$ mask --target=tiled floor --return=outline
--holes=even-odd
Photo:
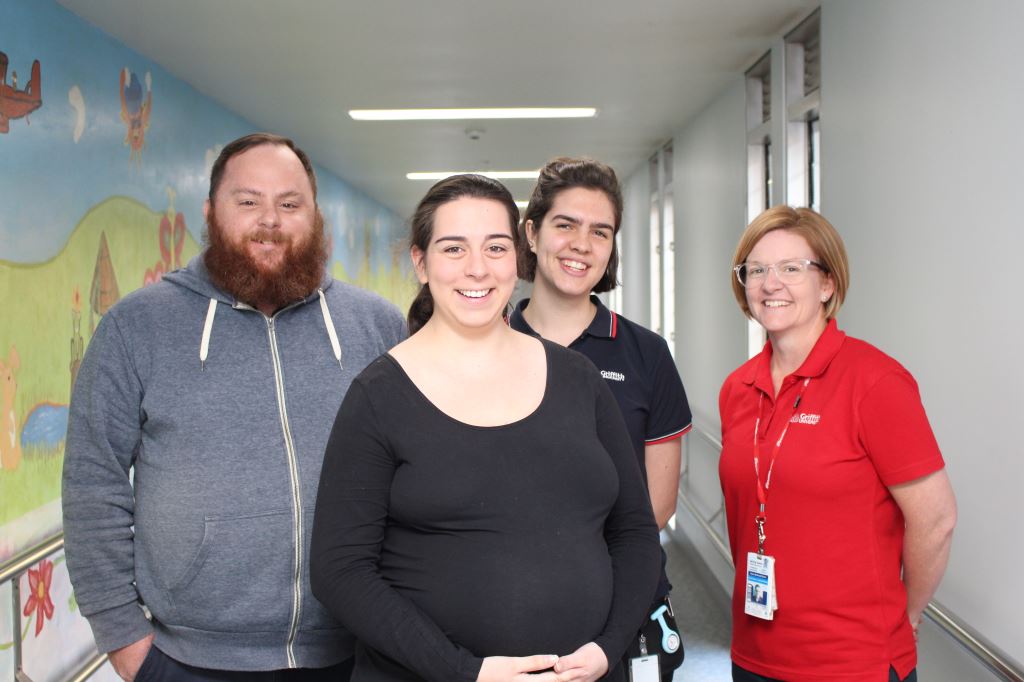
[[[676,671],[673,682],[727,682],[731,679],[729,649],[731,622],[727,596],[697,555],[690,549],[675,541],[669,540],[665,545],[668,561],[668,576],[673,586],[672,603],[685,646],[685,659],[681,668]]]

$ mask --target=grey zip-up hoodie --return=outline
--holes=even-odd
[[[405,337],[404,323],[397,309],[378,296],[327,277],[312,295],[268,317],[213,287],[200,256],[158,283],[129,294],[103,317],[88,348],[73,391],[63,476],[63,510],[67,561],[80,610],[88,618],[100,651],[110,651],[138,640],[155,630],[155,646],[179,661],[204,668],[255,670],[332,665],[352,655],[352,639],[310,594],[307,561],[313,511],[324,449],[338,409],[352,379],[370,362]],[[153,614],[148,622],[140,602]],[[134,465],[134,487],[128,474]]]

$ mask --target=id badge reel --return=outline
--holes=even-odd
[[[639,641],[640,657],[630,658],[629,665],[629,672],[630,682],[660,682],[660,669],[658,657],[656,653],[648,654],[646,637],[641,633],[639,636]]]

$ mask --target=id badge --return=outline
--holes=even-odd
[[[660,682],[660,670],[658,657],[655,653],[651,655],[631,658],[629,664],[630,682]]]
[[[772,620],[774,612],[777,608],[777,599],[775,581],[774,558],[768,555],[761,555],[754,552],[748,552],[746,571],[744,606],[744,612],[749,615],[766,620]]]

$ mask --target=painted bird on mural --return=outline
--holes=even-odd
[[[29,82],[22,90],[18,90],[16,71],[12,72],[12,83],[8,86],[7,79],[8,57],[4,52],[0,52],[0,133],[9,133],[9,120],[25,117],[28,123],[27,115],[40,107],[42,103],[41,88],[41,68],[39,60],[33,61]]]
[[[145,74],[146,91],[144,99],[142,86],[137,75],[126,67],[121,71],[120,79],[121,117],[127,127],[124,143],[130,147],[130,160],[141,159],[141,151],[145,143],[145,133],[149,126],[152,101],[152,80],[149,72]]]

